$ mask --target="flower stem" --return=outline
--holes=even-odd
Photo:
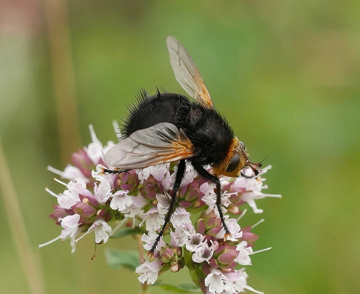
[[[141,237],[139,234],[136,234],[135,236],[137,243],[137,245],[139,253],[139,258],[142,263],[144,260],[144,249],[142,244]]]
[[[141,289],[140,294],[148,294],[149,292],[149,285],[145,283],[143,284],[141,284]]]
[[[79,125],[78,118],[78,110],[76,98],[76,92],[70,40],[70,32],[68,14],[67,1],[55,0],[50,1],[43,1],[43,3],[47,25],[46,25],[48,37],[50,58],[52,70],[52,74],[56,111],[60,142],[61,158],[64,164],[74,149],[75,150],[81,146]]]
[[[141,263],[142,262],[144,261],[144,250],[141,239],[141,235],[137,234],[136,233],[135,238],[136,240],[139,253],[139,257]],[[149,293],[149,285],[146,283],[140,283],[141,288],[140,290],[140,294],[145,294]]]
[[[38,261],[31,247],[23,217],[21,213],[20,205],[18,199],[4,152],[3,153],[1,138],[0,141],[0,181],[1,193],[4,199],[3,200],[4,205],[11,231],[12,232],[16,248],[21,260],[23,268],[29,287],[29,293],[36,294],[40,294],[45,293],[41,270],[38,265]]]

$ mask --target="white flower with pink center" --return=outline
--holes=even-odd
[[[191,252],[195,252],[197,248],[197,246],[198,248],[204,239],[204,237],[202,234],[196,233],[191,233],[193,234],[189,234],[188,240],[186,243],[186,249]]]
[[[208,262],[213,255],[215,247],[213,243],[212,242],[209,246],[207,242],[201,242],[195,249],[195,251],[193,255],[192,256],[192,260],[196,263]]]

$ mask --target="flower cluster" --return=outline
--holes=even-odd
[[[167,270],[176,272],[185,267],[189,268],[193,281],[206,293],[239,293],[247,289],[257,293],[261,293],[247,285],[247,275],[243,266],[251,265],[252,247],[258,236],[251,231],[252,227],[241,228],[238,221],[247,211],[239,208],[246,203],[257,213],[263,212],[257,208],[255,200],[271,196],[280,196],[261,193],[265,187],[263,175],[270,167],[262,169],[257,177],[221,178],[222,208],[231,236],[224,240],[225,234],[215,205],[216,201],[215,185],[198,175],[191,165],[187,163],[184,177],[179,190],[176,209],[161,239],[151,260],[146,260],[136,269],[141,283],[153,284],[161,273]],[[57,181],[67,187],[63,193],[57,194],[47,189],[49,193],[57,198],[58,205],[54,206],[54,211],[50,216],[62,229],[61,234],[56,238],[40,246],[46,245],[59,239],[63,240],[70,239],[73,253],[77,241],[90,232],[95,232],[95,243],[106,243],[111,234],[125,224],[131,222],[132,226],[142,228],[144,233],[142,239],[146,251],[151,249],[164,222],[164,218],[168,210],[172,186],[175,180],[176,164],[164,164],[118,174],[102,172],[106,167],[102,156],[115,143],[109,142],[104,147],[90,126],[92,143],[72,156],[73,165],[67,166],[64,171],[48,168],[70,182]],[[248,176],[252,176],[252,169],[242,171]],[[113,223],[117,228],[112,228]]]

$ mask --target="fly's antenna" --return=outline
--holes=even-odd
[[[266,156],[263,160],[258,163],[262,165],[262,163],[266,160],[268,156]]]

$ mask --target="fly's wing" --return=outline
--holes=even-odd
[[[136,131],[128,137],[122,140],[105,154],[104,161],[110,167],[122,169],[132,169],[143,168],[149,166],[176,161],[192,157],[194,154],[194,146],[183,131],[170,123],[160,123],[148,128]]]
[[[209,93],[201,76],[197,68],[190,55],[182,44],[175,38],[171,36],[167,36],[167,45],[170,56],[170,62],[176,79],[184,90],[193,98],[203,105],[209,108],[214,108],[213,103]]]

